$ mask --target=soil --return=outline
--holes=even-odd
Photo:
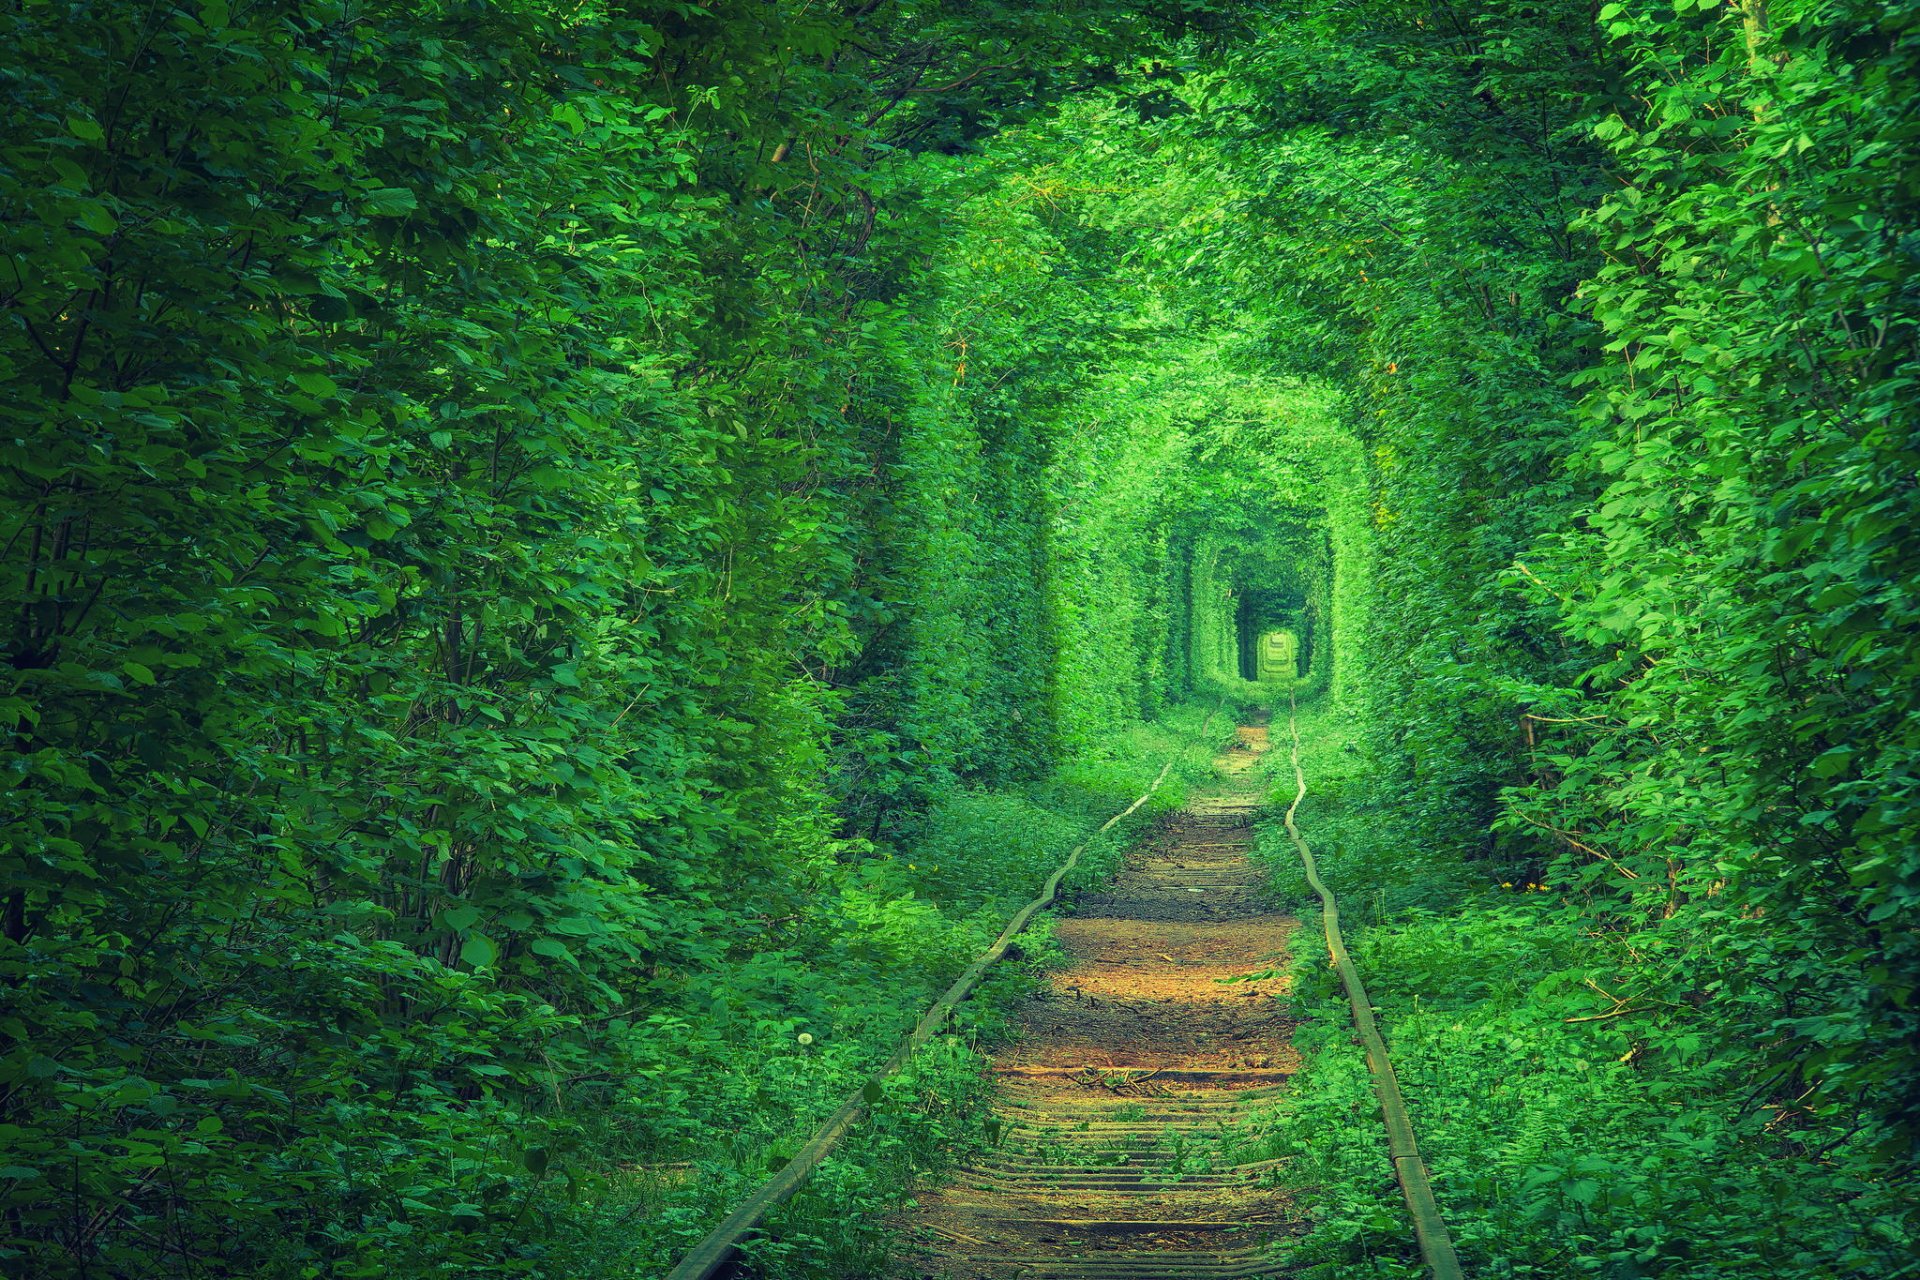
[[[922,1193],[900,1220],[899,1276],[943,1280],[1220,1280],[1278,1274],[1271,1247],[1291,1231],[1292,1215],[1268,1167],[1234,1162],[1235,1139],[1250,1108],[1269,1102],[1298,1064],[1289,1023],[1274,1006],[1297,921],[1265,905],[1262,876],[1247,857],[1260,793],[1248,774],[1269,745],[1264,725],[1248,725],[1214,763],[1220,780],[1132,853],[1112,885],[1082,898],[1055,930],[1070,959],[1020,1012],[1018,1037],[994,1059],[1000,1144],[938,1189]]]

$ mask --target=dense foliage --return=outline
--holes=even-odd
[[[1490,1274],[1541,1275],[1883,1275],[1912,1236],[1916,831],[1914,144],[1920,29],[1909,7],[1852,0],[1680,5],[1293,3],[507,3],[18,4],[2,16],[0,570],[8,610],[0,944],[0,1258],[18,1275],[534,1274],[660,1267],[829,1109],[1062,853],[1200,730],[1203,703],[1240,695],[1248,638],[1284,627],[1303,645],[1315,727],[1339,890],[1380,896],[1365,952],[1463,1248]],[[759,1256],[772,1271],[850,1273],[876,1258],[868,1210],[971,1131],[972,1050],[949,1036]],[[1324,1146],[1308,1258],[1396,1275],[1407,1246],[1370,1147]],[[1362,1086],[1328,1036],[1299,1113],[1338,1118]]]
[[[1297,16],[1299,39],[1242,63],[1252,117],[1283,132],[1226,133],[1230,156],[1270,156],[1259,208],[1271,216],[1313,364],[1347,389],[1354,433],[1369,446],[1377,560],[1363,634],[1342,637],[1368,672],[1349,705],[1352,730],[1323,729],[1322,776],[1346,775],[1345,732],[1388,784],[1334,786],[1323,810],[1340,888],[1382,909],[1361,963],[1376,975],[1437,1177],[1469,1258],[1487,1274],[1896,1275],[1910,1265],[1914,1121],[1913,782],[1915,217],[1911,162],[1917,29],[1902,6],[1626,6],[1477,6],[1471,16],[1399,5],[1315,6]],[[1316,1257],[1337,1269],[1377,1251],[1394,1215],[1369,1154],[1320,1166],[1332,1185]],[[1324,1122],[1364,1096],[1364,1077],[1324,1038],[1325,1074],[1300,1113]]]

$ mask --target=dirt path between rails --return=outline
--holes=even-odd
[[[897,1274],[939,1280],[1230,1280],[1281,1274],[1268,1260],[1271,1243],[1292,1231],[1292,1214],[1268,1167],[1234,1163],[1235,1136],[1245,1113],[1271,1099],[1297,1065],[1288,1023],[1271,1001],[1284,980],[1222,981],[1283,966],[1298,922],[1263,905],[1262,875],[1247,857],[1261,794],[1249,774],[1270,745],[1265,724],[1253,724],[1214,762],[1219,781],[1197,793],[1161,834],[1130,853],[1120,876],[1101,893],[1085,895],[1055,930],[1071,960],[1021,1012],[1022,1035],[997,1057],[999,1145],[902,1215]]]

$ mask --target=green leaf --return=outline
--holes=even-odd
[[[307,304],[309,316],[318,323],[340,323],[351,319],[355,313],[352,304],[345,298],[327,294],[319,294],[312,297]]]
[[[543,937],[533,940],[529,945],[530,951],[537,955],[560,960],[577,966],[577,961],[570,949],[555,939]]]
[[[74,215],[74,220],[81,226],[100,235],[111,235],[119,228],[119,222],[101,202],[90,200],[82,203]]]
[[[1856,752],[1854,748],[1844,746],[1830,749],[1812,761],[1808,769],[1814,777],[1829,778],[1846,772]]]
[[[413,192],[405,188],[380,188],[367,193],[362,202],[362,210],[371,216],[392,217],[401,216],[417,209],[417,201]]]
[[[461,960],[476,970],[489,967],[497,961],[499,953],[497,945],[483,934],[470,934],[463,940],[459,954]]]
[[[457,931],[469,928],[480,920],[483,914],[479,908],[467,903],[447,910],[442,914],[442,921],[446,927]]]
[[[302,391],[317,398],[331,397],[338,393],[338,385],[329,377],[318,372],[306,371],[292,374],[289,380]]]

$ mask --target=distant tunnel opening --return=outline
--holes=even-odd
[[[1325,509],[1275,509],[1270,520],[1216,534],[1204,530],[1176,555],[1173,590],[1189,604],[1182,616],[1185,626],[1172,637],[1190,673],[1190,687],[1258,701],[1273,696],[1281,685],[1310,698],[1333,687],[1337,664],[1333,644],[1336,607],[1334,544]]]
[[[1306,593],[1298,588],[1250,588],[1237,592],[1236,622],[1238,667],[1241,678],[1251,681],[1304,678],[1311,672],[1316,626],[1316,608]]]

